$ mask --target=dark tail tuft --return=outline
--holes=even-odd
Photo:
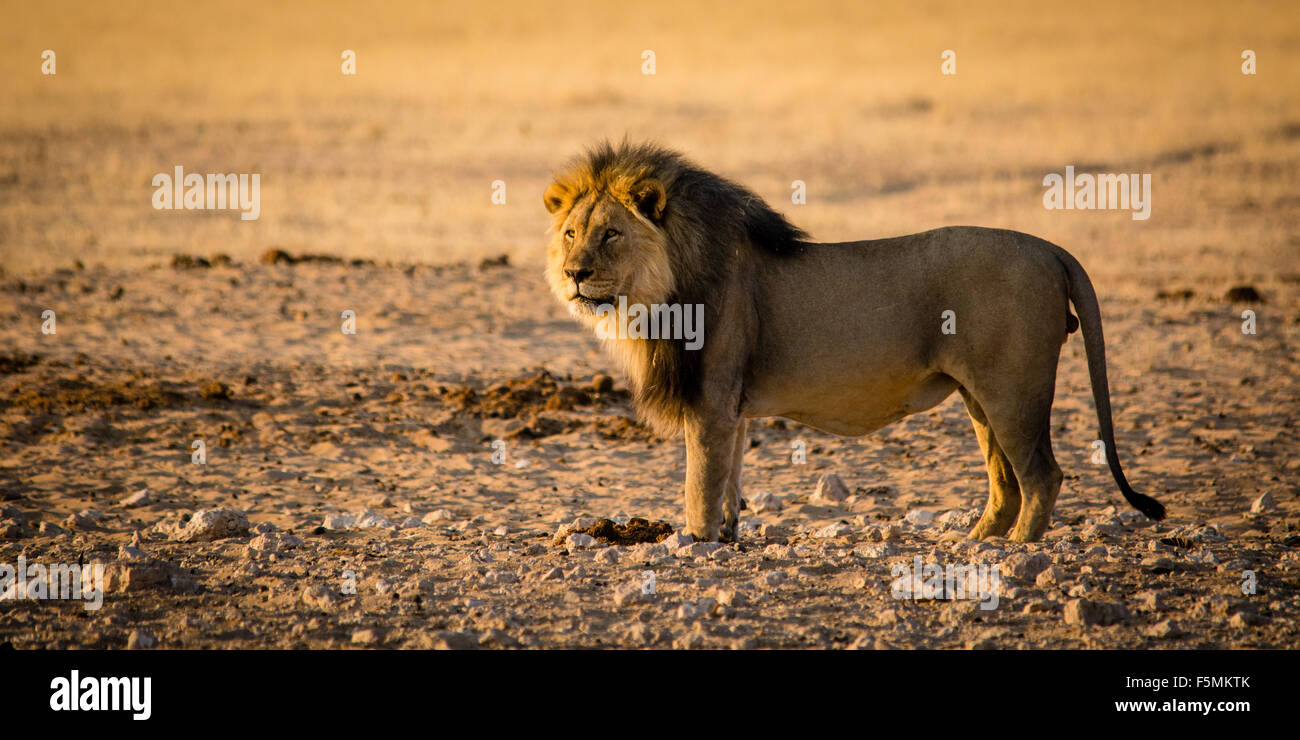
[[[1166,515],[1166,509],[1160,502],[1153,498],[1135,491],[1126,483],[1120,487],[1122,494],[1128,503],[1152,520],[1163,520]]]

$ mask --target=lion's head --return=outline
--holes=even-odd
[[[546,273],[552,291],[582,322],[595,329],[601,323],[600,307],[626,297],[626,304],[703,306],[703,321],[711,321],[718,297],[728,289],[727,281],[738,279],[753,249],[787,256],[801,252],[803,233],[746,188],[696,166],[677,153],[649,144],[623,144],[601,143],[561,172],[544,193],[544,203],[553,218]],[[605,344],[623,363],[636,393],[637,404],[647,420],[663,434],[677,431],[684,409],[698,394],[701,362],[699,349],[688,349],[680,338],[607,340]]]
[[[595,321],[595,311],[601,304],[614,304],[621,295],[630,303],[656,304],[666,301],[673,288],[673,275],[663,218],[667,197],[663,184],[650,176],[635,182],[618,181],[602,189],[576,189],[571,182],[556,181],[545,192],[545,205],[556,218],[548,255],[547,278],[556,297],[566,303],[571,313],[589,323]]]

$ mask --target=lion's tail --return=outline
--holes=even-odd
[[[1065,250],[1053,245],[1056,254],[1066,270],[1070,298],[1078,314],[1083,335],[1092,390],[1108,467],[1127,502],[1139,511],[1154,520],[1162,520],[1166,514],[1165,507],[1155,499],[1135,491],[1127,481],[1119,461],[1114,438],[1105,356],[1105,349],[1099,304],[1090,279],[1079,262]]]

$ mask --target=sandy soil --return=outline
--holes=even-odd
[[[576,547],[564,530],[603,518],[643,517],[681,527],[682,449],[636,425],[621,379],[599,378],[611,365],[550,300],[536,271],[507,265],[391,266],[321,262],[67,272],[3,282],[6,355],[0,363],[0,484],[5,498],[0,562],[107,562],[111,589],[98,612],[67,601],[0,601],[0,639],[19,647],[576,647],[1294,647],[1300,637],[1300,505],[1295,347],[1300,339],[1300,286],[1293,280],[1259,284],[1262,333],[1243,336],[1233,306],[1218,289],[1111,279],[1102,289],[1121,451],[1134,484],[1167,503],[1172,516],[1158,526],[1127,510],[1104,468],[1090,463],[1095,423],[1078,336],[1064,347],[1054,419],[1056,449],[1068,477],[1046,541],[1032,546],[959,540],[986,494],[979,452],[959,398],[863,439],[841,439],[782,421],[751,424],[745,496],[781,509],[749,507],[740,544],[719,549],[682,543]],[[894,599],[892,565],[925,562],[998,564],[1005,577],[997,609],[981,611],[973,600]],[[186,519],[199,510],[243,511],[251,530],[211,541],[187,541]],[[812,496],[821,474],[841,475],[852,495],[836,503]],[[48,306],[58,307],[57,334],[40,334],[38,315]],[[1278,509],[1252,515],[1250,506],[1267,491]],[[342,334],[340,313],[357,311],[357,334]],[[1241,593],[1245,570],[1257,572],[1257,594]],[[917,509],[938,515],[921,526],[904,517]],[[807,444],[807,464],[791,462],[796,440]],[[205,465],[190,458],[194,439],[206,443]],[[647,571],[654,573],[654,595],[642,593]],[[1186,288],[1193,297],[1156,298]],[[144,489],[149,503],[127,502]]]
[[[569,0],[478,3],[324,0],[311,8],[253,0],[183,6],[128,0],[111,3],[13,3],[0,34],[0,564],[105,561],[113,587],[98,612],[60,601],[0,600],[0,642],[20,647],[992,647],[1297,647],[1300,625],[1300,77],[1296,3],[1130,3],[821,2],[670,0],[636,6]],[[598,139],[657,140],[750,187],[821,242],[876,238],[959,224],[1017,229],[1065,246],[1086,266],[1101,297],[1120,456],[1135,487],[1166,502],[1172,516],[1158,527],[1131,514],[1090,447],[1097,429],[1079,336],[1063,348],[1054,421],[1056,455],[1067,476],[1048,538],[1034,547],[958,541],[988,486],[976,442],[959,398],[862,439],[841,439],[780,421],[751,424],[742,541],[720,550],[681,541],[592,547],[566,530],[609,531],[602,518],[682,525],[683,450],[638,425],[613,365],[544,290],[542,192],[555,169]],[[1152,174],[1151,216],[1044,209],[1043,176],[1069,166],[1087,172]],[[154,210],[152,178],[179,165],[188,172],[260,174],[260,213]],[[997,565],[1007,576],[997,609],[981,610],[970,600],[893,598],[893,566],[923,562]],[[823,474],[842,477],[849,497],[831,502],[813,496]],[[358,74],[342,75],[341,52],[355,51]],[[57,74],[41,74],[44,49],[57,52]],[[272,249],[319,259],[261,261]],[[943,51],[956,52],[956,75],[940,74]],[[1257,74],[1241,73],[1245,49],[1257,54]],[[1256,334],[1241,333],[1244,310],[1256,312]],[[56,334],[41,333],[45,310],[56,312]],[[807,202],[792,202],[794,181],[805,183]],[[357,333],[340,331],[349,310]]]

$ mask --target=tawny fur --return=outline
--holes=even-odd
[[[600,144],[560,173],[543,195],[553,220],[546,276],[554,294],[586,325],[597,328],[596,306],[625,295],[629,304],[702,304],[705,318],[705,345],[692,351],[679,339],[611,339],[604,342],[628,373],[641,414],[663,435],[685,434],[687,461],[685,495],[688,530],[699,539],[734,538],[738,517],[745,420],[778,415],[841,435],[863,435],[961,392],[989,468],[990,499],[970,537],[1008,536],[1017,542],[1039,539],[1047,527],[1063,476],[1052,454],[1049,422],[1060,346],[1081,325],[1107,462],[1126,500],[1153,518],[1163,518],[1163,506],[1129,487],[1115,453],[1099,307],[1090,282],[1079,263],[1061,248],[1025,233],[957,226],[892,239],[817,245],[749,190],[660,147]],[[956,333],[940,330],[949,315],[956,317]]]

